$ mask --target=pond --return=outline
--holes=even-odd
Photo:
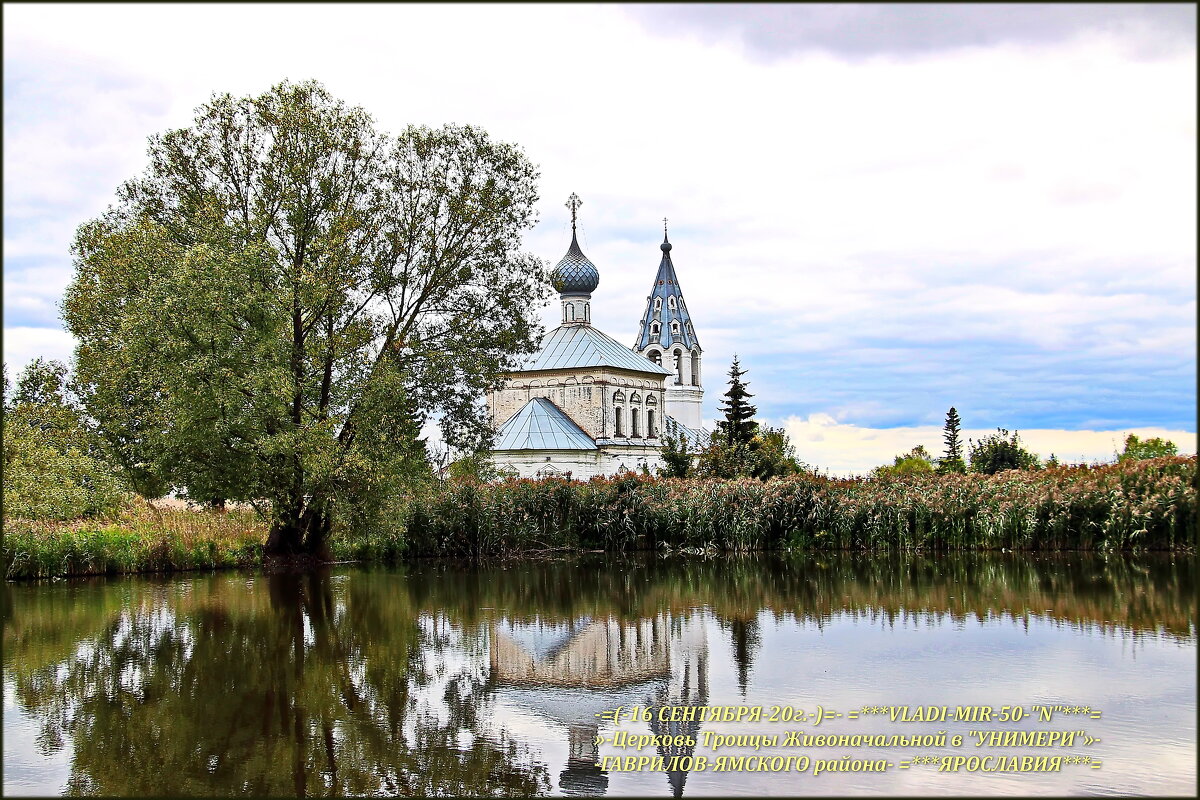
[[[427,561],[386,568],[353,566],[306,574],[234,572],[5,584],[3,641],[4,795],[484,795],[671,796],[1196,794],[1196,576],[1192,556],[1063,554],[837,555],[584,557],[481,565]]]

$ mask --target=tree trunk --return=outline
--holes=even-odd
[[[292,505],[274,520],[264,550],[264,557],[279,560],[328,561],[332,559],[327,539],[331,530],[331,516],[327,502]]]

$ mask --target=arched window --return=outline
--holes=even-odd
[[[637,408],[632,408],[630,412],[631,416],[631,438],[639,438],[639,412]]]
[[[646,433],[647,437],[656,437],[655,424],[655,410],[651,407],[646,410]]]
[[[682,351],[678,349],[674,351],[674,363],[676,375],[676,382],[679,384],[683,384],[684,367]]]
[[[662,305],[662,297],[656,297],[654,301],[654,312],[660,312]]]
[[[661,366],[662,362],[662,357],[660,352],[656,350],[651,350],[647,355],[650,361],[657,365]]]
[[[633,392],[630,396],[629,402],[632,404],[640,404],[641,400],[640,396],[637,392]]]
[[[668,305],[671,310],[675,310],[677,308],[676,299],[673,295],[668,298]]]
[[[700,385],[700,355],[698,351],[693,351],[691,354],[691,381],[692,385]]]
[[[614,435],[618,438],[623,436],[622,425],[623,409],[619,406],[614,408],[615,418],[615,431]]]
[[[660,332],[660,323],[656,321],[651,323],[650,330],[651,336],[657,337]]]
[[[673,336],[679,336],[680,332],[680,327],[678,321],[671,321],[671,332]]]

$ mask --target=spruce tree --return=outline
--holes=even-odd
[[[738,357],[735,354],[729,373],[729,388],[719,409],[725,416],[725,420],[718,423],[718,431],[729,446],[741,445],[748,446],[755,435],[758,424],[752,419],[758,409],[745,401],[754,396],[746,391],[746,386],[742,379],[746,372],[740,368]]]
[[[944,429],[944,439],[946,446],[945,454],[939,464],[939,472],[946,473],[966,473],[966,466],[963,457],[960,435],[960,419],[955,408],[951,407],[947,413]]]

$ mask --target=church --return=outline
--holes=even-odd
[[[504,375],[488,395],[489,418],[496,433],[490,461],[505,476],[532,478],[567,474],[576,479],[647,469],[652,473],[661,465],[662,431],[677,431],[695,450],[708,440],[702,422],[701,348],[678,282],[665,225],[660,262],[633,347],[626,347],[591,324],[591,299],[599,283],[599,269],[583,254],[576,235],[577,213],[583,202],[573,193],[566,205],[571,212],[572,238],[566,254],[549,274],[552,285],[560,294],[562,324],[546,334],[539,349],[516,370]]]

